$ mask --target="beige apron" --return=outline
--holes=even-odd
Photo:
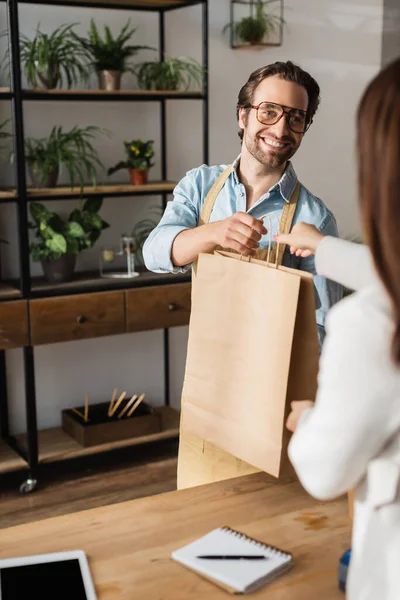
[[[178,459],[177,488],[180,489],[258,472],[258,469],[226,452],[216,446],[197,436],[181,430],[180,435]],[[198,226],[208,223],[217,197],[232,171],[232,166],[228,166],[218,177],[208,194],[201,211]],[[284,204],[278,232],[284,234],[290,231],[297,204],[300,188],[300,183],[298,182],[290,200]],[[281,266],[285,246],[275,244],[270,253],[269,261]],[[262,260],[267,260],[268,250],[257,249],[255,258]],[[192,289],[195,284],[196,276],[196,263],[192,273]]]

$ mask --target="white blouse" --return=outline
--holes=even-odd
[[[317,396],[314,408],[304,412],[289,445],[289,456],[304,487],[314,497],[324,500],[333,499],[356,487],[355,511],[347,599],[352,600],[400,600],[400,369],[391,358],[391,345],[393,326],[390,301],[375,272],[367,247],[332,238],[326,238],[321,242],[316,255],[316,265],[318,273],[359,291],[334,306],[328,314],[326,325],[327,334],[321,356]]]

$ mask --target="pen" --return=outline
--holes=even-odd
[[[201,555],[196,557],[200,559],[219,560],[268,560],[268,557],[264,555]]]

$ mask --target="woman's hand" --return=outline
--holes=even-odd
[[[291,408],[292,410],[287,419],[286,424],[287,429],[292,432],[296,430],[299,420],[303,412],[308,409],[314,407],[314,402],[307,400],[301,401],[295,401],[291,402]]]
[[[324,235],[313,225],[301,222],[296,224],[293,228],[290,234],[286,234],[276,235],[274,239],[276,242],[286,244],[290,246],[290,253],[303,258],[307,258],[315,253],[320,242],[323,239]]]

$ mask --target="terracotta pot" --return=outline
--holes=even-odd
[[[102,71],[97,72],[99,84],[99,89],[103,90],[112,91],[120,90],[121,79],[122,73],[121,71],[107,70]]]
[[[46,280],[53,283],[58,283],[70,281],[74,272],[76,260],[76,254],[68,253],[63,255],[59,259],[51,260],[45,260],[41,261],[44,274]]]
[[[148,181],[148,170],[138,169],[134,168],[130,168],[132,169],[129,169],[130,177],[130,181],[132,185],[142,185],[147,183]]]

